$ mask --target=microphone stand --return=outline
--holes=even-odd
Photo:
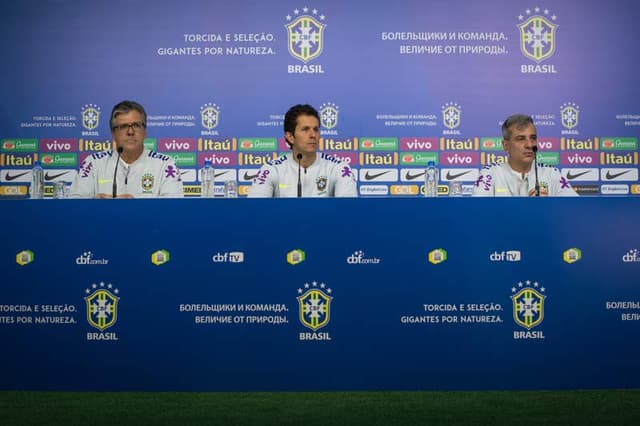
[[[298,161],[298,173],[297,192],[297,196],[299,199],[302,195],[301,176],[301,161],[302,157],[303,157],[301,153],[297,153],[296,157]]]
[[[123,150],[123,149],[120,145],[117,149],[118,156],[116,165],[114,169],[114,173],[112,189],[112,198],[116,198],[117,196],[117,172],[120,159],[120,156]]]
[[[532,150],[534,154],[534,164],[535,170],[534,168],[535,178],[535,196],[538,197],[540,196],[540,189],[538,177],[537,153],[537,145],[532,147]]]

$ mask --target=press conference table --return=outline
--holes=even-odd
[[[0,255],[3,278],[0,287],[0,390],[243,390],[519,389],[623,388],[640,386],[640,371],[637,367],[640,325],[640,231],[637,225],[640,198],[542,198],[480,199],[462,198],[90,200],[13,200],[0,203],[0,218],[4,226]]]

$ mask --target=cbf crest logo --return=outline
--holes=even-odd
[[[149,173],[145,173],[141,178],[141,185],[144,192],[149,192],[153,189],[155,179],[153,175]]]
[[[327,177],[325,176],[321,176],[316,179],[316,183],[317,189],[319,192],[324,192],[327,188]]]
[[[302,325],[312,330],[312,333],[299,333],[299,340],[331,340],[330,336],[328,332],[318,332],[316,331],[326,326],[330,322],[331,314],[332,290],[324,283],[319,283],[315,281],[309,283],[305,283],[303,287],[297,290],[300,296],[297,297],[299,309],[299,319]]]
[[[338,125],[339,108],[336,104],[329,102],[322,104],[319,111],[320,117],[320,122],[321,126],[325,129],[330,130],[334,129]]]
[[[298,8],[293,11],[293,15],[287,15],[286,19],[289,24],[285,25],[288,35],[288,49],[291,56],[305,63],[317,58],[322,53],[323,47],[323,37],[324,29],[326,25],[321,22],[325,19],[324,15],[319,13],[315,8],[311,10],[307,7],[303,7],[301,12]]]
[[[451,130],[458,128],[461,122],[461,106],[453,102],[449,102],[442,106],[442,117],[443,123],[445,127]]]
[[[119,297],[116,295],[120,292],[117,288],[113,288],[112,284],[107,284],[101,282],[98,284],[92,284],[91,289],[86,289],[85,292],[87,295],[84,299],[86,303],[87,320],[90,325],[102,332],[111,327],[116,323],[118,315],[118,307]]]
[[[95,130],[99,126],[100,108],[93,104],[85,104],[81,111],[82,125],[87,130],[91,131]]]
[[[201,107],[200,113],[201,117],[201,126],[210,131],[218,126],[219,120],[220,108],[215,104],[211,103],[207,103]]]
[[[517,286],[511,288],[512,295],[511,297],[513,308],[513,317],[516,324],[523,328],[527,329],[528,331],[514,331],[514,338],[519,339],[544,339],[544,334],[540,331],[529,331],[533,328],[539,326],[542,322],[544,318],[545,288],[535,281],[527,280],[523,282],[518,282]]]
[[[568,102],[562,105],[560,109],[561,118],[561,122],[563,126],[567,129],[571,130],[578,126],[579,118],[579,107],[576,103]]]
[[[553,55],[555,51],[556,31],[558,26],[552,22],[557,18],[555,14],[551,14],[548,9],[541,10],[538,6],[532,10],[527,8],[524,15],[520,15],[517,19],[521,22],[518,26],[520,33],[520,48],[524,56],[538,63],[542,62]]]

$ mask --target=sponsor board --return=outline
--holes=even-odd
[[[179,171],[180,176],[180,180],[184,182],[193,182],[197,181],[197,170],[195,169],[184,169],[180,168]]]
[[[359,188],[360,195],[368,195],[375,196],[373,195],[381,196],[389,194],[389,187],[385,185],[361,185]]]
[[[32,171],[29,169],[4,169],[0,171],[0,182],[7,183],[31,182]]]
[[[439,159],[439,163],[445,166],[472,166],[480,164],[480,154],[477,152],[472,152],[468,151],[466,152],[460,151],[458,152],[444,152],[440,153]]]
[[[40,162],[43,168],[56,167],[77,167],[78,163],[78,153],[43,153],[40,158]]]
[[[5,152],[34,152],[38,151],[38,139],[2,139],[0,142],[0,151]]]
[[[572,188],[580,195],[584,196],[593,195],[599,195],[600,193],[600,186],[598,185],[573,185],[572,183]]]
[[[74,180],[78,170],[72,169],[50,169],[45,171],[44,176],[45,183],[62,181],[63,182],[69,182]]]
[[[41,152],[70,152],[78,150],[78,139],[41,139],[39,144]]]
[[[413,168],[402,168],[401,171],[401,181],[406,182],[421,182],[424,180],[426,171],[425,169]]]
[[[224,152],[200,152],[197,156],[197,163],[200,167],[204,166],[205,160],[210,160],[212,167],[217,168],[217,167],[234,166],[238,163],[238,157],[242,155],[242,154]]]
[[[249,182],[249,183],[253,182],[253,179],[258,175],[259,169],[248,169],[242,168],[238,170],[238,181],[241,182]]]
[[[402,137],[399,141],[400,150],[405,151],[437,151],[439,147],[438,142],[438,138],[434,137]]]
[[[601,137],[601,150],[605,151],[608,150],[636,151],[638,148],[638,138],[634,137]]]
[[[562,175],[570,182],[579,181],[599,181],[599,169],[595,168],[563,168],[561,171]]]
[[[321,138],[319,150],[322,151],[354,151],[358,150],[358,138],[343,138],[339,139],[335,138]]]
[[[237,180],[236,175],[236,169],[224,169],[214,168],[214,182],[224,182],[228,180]],[[202,169],[198,170],[198,181],[201,181],[201,177]]]
[[[440,180],[445,182],[454,181],[474,181],[478,178],[479,174],[479,169],[473,168],[444,168],[440,170]]]
[[[603,184],[600,188],[601,193],[604,195],[625,195],[629,194],[629,185],[623,184]]]
[[[186,152],[195,151],[197,145],[195,138],[159,138],[158,141],[158,150],[161,152]],[[208,148],[205,150],[213,150]],[[231,150],[230,148],[225,150]]]
[[[360,137],[360,151],[397,151],[399,145],[398,142],[398,138],[388,137]]]
[[[371,182],[375,181],[388,182],[394,182],[398,181],[398,169],[382,168],[378,169],[366,168],[361,168],[359,171],[359,180],[362,182]]]
[[[256,151],[269,152],[276,151],[278,146],[278,140],[275,138],[239,138],[238,149],[240,151]]]
[[[415,196],[420,194],[420,185],[390,185],[390,191],[391,195]]]
[[[601,168],[600,171],[601,181],[638,181],[638,168]]]
[[[28,187],[23,185],[0,185],[0,196],[5,197],[19,197],[26,196],[28,192]]]

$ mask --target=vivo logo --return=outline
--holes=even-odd
[[[40,144],[40,150],[47,152],[65,152],[76,151],[78,148],[78,140],[74,139],[52,139],[48,138],[46,139],[41,139]]]
[[[181,150],[183,149],[186,150],[190,148],[190,144],[186,142],[182,142],[172,141],[173,142],[165,143],[166,148],[170,150],[172,149]]]
[[[45,143],[45,146],[47,150],[54,150],[59,151],[57,150],[62,150],[66,151],[71,150],[71,144],[67,143],[60,143],[56,141],[55,141],[51,143]]]
[[[229,252],[221,253],[219,252],[212,256],[212,261],[215,263],[240,263],[244,262],[244,252]]]
[[[598,158],[597,153],[584,153],[575,152],[571,153],[561,153],[561,163],[571,165],[593,165],[598,164]]]
[[[491,261],[496,262],[506,261],[509,262],[517,262],[521,261],[521,252],[517,250],[508,250],[510,251],[493,252],[489,257]]]
[[[443,153],[440,155],[441,163],[445,165],[470,165],[477,164],[479,159],[477,153]]]

